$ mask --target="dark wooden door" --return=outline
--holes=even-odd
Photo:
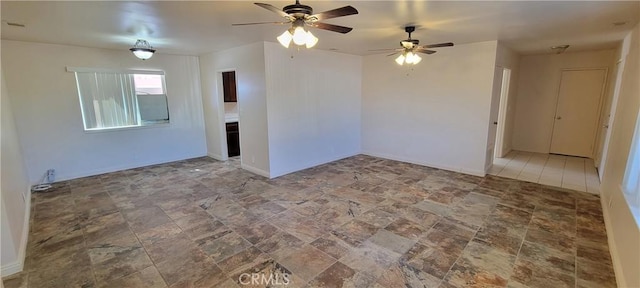
[[[238,122],[233,122],[231,123],[226,123],[227,140],[228,152],[228,156],[230,157],[239,156],[240,154],[240,150],[239,129]]]
[[[236,81],[235,74],[234,70],[229,72],[224,72],[222,73],[223,79],[223,86],[224,102],[237,102],[236,87]]]

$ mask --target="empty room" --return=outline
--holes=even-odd
[[[640,1],[315,1],[277,0],[255,3],[248,1],[1,1],[1,54],[0,287],[595,287],[640,287]]]

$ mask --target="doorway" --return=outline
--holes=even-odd
[[[222,73],[222,82],[224,106],[224,113],[226,137],[226,144],[228,157],[232,157],[239,156],[240,154],[239,112],[238,107],[237,94],[236,75],[235,71],[227,71]]]
[[[597,127],[602,96],[604,92],[607,69],[585,69],[583,70],[566,70],[562,71],[550,148],[550,153],[555,154],[567,155],[591,158],[594,156],[594,145],[597,131]]]
[[[511,69],[498,66],[496,66],[494,72],[490,117],[489,133],[487,140],[487,147],[485,167],[485,172],[488,173],[493,170],[492,166],[501,163],[496,163],[497,159],[502,157],[507,153],[506,148],[509,140],[505,140],[506,118],[507,120],[508,105],[509,91],[511,76]]]
[[[614,118],[610,116],[615,115],[617,106],[617,101],[620,90],[620,84],[622,80],[622,73],[624,70],[625,63],[624,59],[622,59],[616,63],[616,69],[612,84],[613,93],[602,102],[604,102],[602,110],[599,131],[598,143],[595,157],[594,158],[600,180],[602,181],[603,172],[605,168],[606,159],[608,154],[608,146],[611,134],[611,129],[608,127],[612,127]]]
[[[504,138],[505,134],[507,114],[508,112],[508,106],[511,75],[511,69],[503,68],[502,79],[502,83],[500,95],[498,114],[497,127],[495,146],[495,156],[500,158],[506,156],[504,155],[510,151],[506,151],[507,143]]]

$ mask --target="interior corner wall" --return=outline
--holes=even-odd
[[[362,151],[366,154],[476,175],[484,175],[486,153],[492,93],[493,78],[496,61],[497,41],[488,41],[461,45],[440,49],[433,55],[424,55],[421,64],[413,66],[409,65],[400,66],[395,63],[393,58],[382,55],[364,56],[363,65],[362,98]]]
[[[193,56],[167,55],[158,52],[150,60],[140,61],[128,51],[122,51],[72,46],[2,40],[2,67],[5,74],[7,87],[11,97],[17,129],[22,146],[30,183],[40,182],[46,170],[52,168],[56,170],[56,180],[64,180],[154,164],[202,156],[206,155],[206,149],[198,64],[198,58]],[[74,73],[66,72],[66,66],[80,67],[126,69],[152,69],[165,71],[170,124],[158,126],[108,131],[84,132]]]
[[[513,148],[517,150],[541,153],[549,153],[557,102],[558,93],[561,77],[562,69],[593,68],[608,68],[608,77],[612,77],[613,69],[612,65],[615,49],[607,50],[557,54],[525,55],[521,57],[520,64],[515,117],[515,125],[513,131]]]
[[[285,49],[277,43],[265,42],[268,122],[269,128],[269,153],[271,177],[275,177],[358,154],[361,148],[360,130],[361,126],[361,91],[362,57],[314,49],[306,50]]]
[[[511,74],[507,103],[507,109],[504,129],[503,144],[502,150],[503,150],[505,154],[512,150],[513,148],[512,142],[515,123],[515,117],[517,98],[518,84],[520,65],[520,55],[514,51],[500,43],[499,42],[496,61],[496,65],[501,67],[511,69]]]
[[[266,177],[270,177],[268,129],[267,119],[266,86],[264,45],[263,41],[242,46],[218,52],[211,53],[200,56],[200,69],[202,77],[203,102],[204,108],[208,155],[225,160],[227,155],[224,117],[223,98],[221,86],[221,72],[228,71],[235,71],[236,75],[239,121],[241,160],[243,168]]]
[[[636,25],[632,32],[625,38],[621,52],[620,59],[624,59],[625,62],[616,111],[610,130],[612,128],[604,172],[600,189],[602,195],[601,199],[609,241],[610,250],[612,254],[618,287],[640,287],[640,237],[640,219],[635,219],[621,189],[636,123],[640,109],[640,59],[640,25]]]
[[[0,136],[1,143],[0,150],[1,160],[0,199],[1,210],[0,243],[1,247],[0,260],[0,275],[5,276],[18,272],[22,269],[27,241],[30,202],[29,183],[22,151],[15,124],[14,114],[5,81],[4,73],[0,75],[1,81],[0,120],[2,132]]]

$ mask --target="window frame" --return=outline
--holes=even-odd
[[[631,175],[633,171],[637,172],[640,171],[640,110],[638,114],[632,137],[623,179],[621,185],[621,189],[629,205],[637,210],[640,210],[640,175]],[[633,181],[634,183],[629,183]],[[637,187],[630,187],[635,186]]]
[[[164,122],[143,121],[141,118],[139,125],[118,126],[114,127],[94,128],[86,128],[85,114],[82,102],[76,75],[76,88],[82,120],[83,131],[86,133],[95,133],[119,131],[124,130],[141,129],[166,127],[171,125],[171,121],[166,81],[166,74],[164,70],[148,69],[122,69],[100,68],[76,67],[67,66],[65,71],[76,74],[77,73],[106,73],[129,74],[135,74],[158,75],[162,76],[162,87],[164,94],[148,94],[151,95],[164,95],[165,97],[168,120]],[[140,117],[140,108],[138,105],[137,109],[138,117]],[[136,103],[139,94],[135,92]]]

